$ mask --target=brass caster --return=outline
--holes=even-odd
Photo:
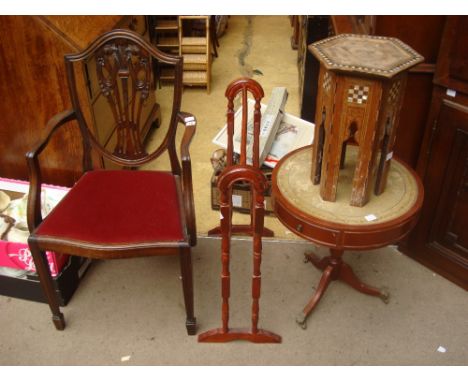
[[[296,322],[304,331],[307,327],[307,317],[302,311],[296,318]]]
[[[390,299],[390,295],[388,291],[384,290],[381,290],[381,293],[379,297],[380,297],[382,301],[386,304],[388,304]]]

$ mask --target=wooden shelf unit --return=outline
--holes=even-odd
[[[183,84],[189,86],[205,86],[209,95],[210,90],[211,70],[210,34],[210,16],[179,16],[179,24],[178,28],[179,34],[179,55],[184,56],[184,65]],[[205,24],[204,36],[186,36],[184,30],[184,23],[191,20],[196,20]]]

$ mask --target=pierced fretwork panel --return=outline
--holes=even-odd
[[[116,39],[100,48],[95,55],[97,76],[101,92],[107,99],[115,124],[115,128],[116,143],[113,149],[113,154],[125,159],[137,159],[143,157],[146,153],[140,138],[142,106],[148,97],[151,86],[151,59],[148,53],[133,43]]]

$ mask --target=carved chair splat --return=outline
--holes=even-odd
[[[235,340],[245,340],[256,343],[281,343],[281,337],[274,333],[258,328],[261,278],[260,265],[261,267],[262,239],[264,220],[264,194],[268,181],[260,169],[259,158],[259,143],[261,114],[260,109],[260,101],[264,94],[261,86],[256,81],[246,78],[242,78],[232,82],[228,87],[225,94],[228,99],[227,122],[228,139],[227,156],[227,165],[218,178],[218,186],[220,193],[220,198],[222,250],[222,271],[221,278],[222,300],[222,327],[205,332],[199,335],[198,342],[227,342]],[[244,228],[253,236],[252,310],[250,329],[229,328],[230,266],[230,241],[235,227],[232,223],[232,189],[234,182],[244,181],[251,184],[251,225]],[[234,99],[240,92],[243,106],[240,163],[234,164],[233,140],[234,130]],[[247,101],[249,91],[255,99],[253,131],[253,146],[252,165],[247,164]]]

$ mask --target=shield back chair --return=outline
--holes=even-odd
[[[267,180],[260,168],[259,151],[261,112],[261,106],[260,102],[264,95],[264,91],[259,83],[249,78],[240,78],[230,83],[227,88],[225,94],[228,100],[227,117],[227,162],[226,166],[219,176],[217,185],[220,192],[221,250],[222,273],[221,278],[222,309],[221,314],[222,324],[220,328],[212,329],[200,334],[198,338],[198,342],[227,342],[235,340],[245,340],[256,343],[281,343],[281,337],[273,332],[258,328],[261,281],[261,274],[262,238],[264,226],[264,215],[265,211],[264,194],[268,186]],[[251,187],[251,225],[245,229],[252,237],[253,266],[252,285],[251,328],[229,328],[230,271],[230,258],[231,236],[236,232],[232,223],[233,204],[232,199],[232,190],[235,182],[248,182]],[[239,164],[235,164],[234,157],[234,100],[239,93],[241,97],[242,111],[240,154]],[[256,99],[253,114],[253,132],[248,132],[248,92]],[[249,146],[252,147],[252,164],[248,164]],[[251,138],[253,143],[248,144]]]
[[[160,51],[135,33],[127,30],[114,30],[100,36],[82,52],[65,56],[68,84],[73,108],[54,116],[48,123],[48,135],[37,147],[26,155],[30,173],[30,190],[28,204],[28,225],[31,233],[28,241],[42,287],[52,312],[52,320],[58,330],[65,329],[65,320],[60,310],[45,255],[47,250],[94,259],[110,259],[160,255],[179,255],[186,315],[186,326],[188,334],[193,335],[196,331],[196,320],[194,316],[191,247],[196,246],[196,231],[189,146],[196,130],[196,121],[193,115],[180,111],[182,88],[183,59]],[[72,120],[77,121],[83,142],[83,174],[53,211],[43,219],[40,212],[41,188],[40,155],[55,132]],[[140,115],[153,83],[152,66],[154,59],[174,68],[175,78],[172,105],[167,131],[161,144],[148,154],[140,138]],[[94,69],[99,81],[100,90],[107,99],[115,127],[115,146],[108,148],[100,144],[85,117],[81,106],[75,78],[76,67],[90,61],[95,60]],[[160,157],[162,153],[169,153],[170,171],[140,170],[136,168]],[[113,170],[93,168],[93,162],[96,154],[120,166]],[[185,126],[180,147],[180,160],[176,146],[176,131],[180,123]]]

